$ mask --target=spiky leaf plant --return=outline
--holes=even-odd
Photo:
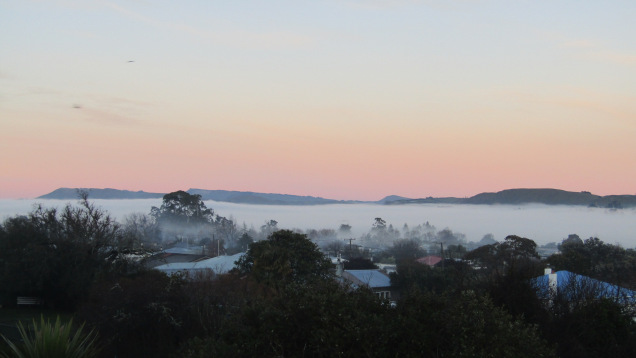
[[[9,349],[7,353],[0,353],[0,357],[7,358],[11,357],[20,358],[77,358],[96,357],[98,350],[96,344],[97,334],[93,331],[86,333],[83,330],[85,325],[81,325],[77,330],[72,330],[72,319],[67,323],[63,324],[58,316],[54,324],[42,317],[39,324],[33,319],[33,328],[31,333],[20,321],[17,326],[23,342],[18,344],[12,342],[2,335],[2,337],[8,345]]]

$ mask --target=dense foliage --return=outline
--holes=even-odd
[[[276,286],[294,283],[310,283],[319,280],[331,279],[331,262],[320,252],[319,248],[304,235],[287,230],[280,230],[273,233],[265,240],[250,244],[247,254],[242,256],[237,263],[238,271],[243,274],[248,274],[257,281]]]
[[[7,219],[0,228],[0,296],[4,305],[15,303],[16,296],[34,296],[42,298],[48,306],[67,309],[72,309],[80,302],[85,299],[92,285],[99,276],[122,273],[131,269],[134,264],[126,259],[127,246],[126,237],[118,224],[106,213],[85,199],[78,206],[66,205],[59,213],[57,209],[45,209],[39,206],[26,216],[19,216]]]

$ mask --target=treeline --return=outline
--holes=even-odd
[[[150,216],[120,224],[83,197],[78,205],[55,209],[35,208],[29,215],[9,218],[0,225],[0,297],[4,306],[14,305],[16,296],[40,296],[47,307],[72,312],[76,322],[87,322],[85,327],[98,333],[102,357],[208,357],[212,356],[235,357],[362,357],[636,357],[636,330],[633,307],[619,301],[573,291],[544,301],[532,279],[543,274],[546,265],[634,288],[636,255],[632,251],[591,238],[585,241],[573,235],[560,244],[561,253],[541,262],[533,240],[515,236],[474,249],[445,260],[440,268],[419,264],[413,259],[424,252],[420,234],[400,238],[379,256],[396,264],[398,270],[390,276],[396,291],[395,302],[380,299],[368,289],[351,287],[336,279],[332,265],[309,234],[279,229],[273,220],[263,225],[257,233],[238,229],[231,219],[221,218],[195,198],[177,192],[165,196],[162,207],[152,208]],[[175,231],[168,235],[164,233],[181,225],[213,240],[227,240],[227,247],[240,249],[241,241],[248,249],[233,272],[226,275],[169,276],[144,267],[143,259],[153,245],[166,245],[159,237],[172,240],[197,237]],[[378,218],[368,235],[385,235],[394,229]],[[425,225],[416,231],[436,236],[441,232]]]

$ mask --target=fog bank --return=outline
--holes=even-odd
[[[287,206],[253,205],[206,201],[206,205],[220,215],[235,220],[240,227],[244,223],[257,229],[271,219],[276,220],[280,229],[338,229],[341,224],[352,225],[351,236],[355,238],[369,231],[376,217],[380,217],[400,231],[405,223],[410,227],[428,222],[439,230],[448,228],[457,233],[465,234],[468,241],[479,241],[485,234],[492,233],[497,241],[501,241],[508,235],[513,234],[529,238],[541,245],[550,242],[559,242],[570,234],[577,234],[582,238],[597,237],[607,243],[617,243],[627,248],[636,247],[636,209],[613,210],[573,206],[526,205],[521,206],[501,205],[452,205],[420,204],[391,206],[372,204],[343,204],[308,206]],[[139,199],[135,200],[93,200],[96,205],[108,211],[119,220],[131,213],[149,213],[152,206],[161,206],[161,199]],[[60,207],[72,201],[52,200],[0,200],[0,218],[4,219],[17,214],[27,214],[37,202],[46,207]]]

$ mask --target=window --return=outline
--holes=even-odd
[[[376,294],[380,299],[390,299],[391,297],[390,291],[377,291]]]

